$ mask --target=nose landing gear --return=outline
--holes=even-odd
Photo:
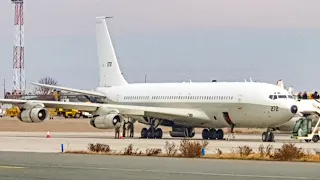
[[[271,128],[268,128],[267,131],[262,133],[262,141],[265,142],[275,142],[274,139],[274,133],[273,133]]]

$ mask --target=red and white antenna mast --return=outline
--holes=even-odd
[[[24,27],[23,0],[11,0],[12,4],[13,3],[15,15],[14,18],[14,30],[15,30],[14,34],[15,38],[14,40],[13,57],[13,91],[17,92],[18,93],[25,94],[25,80],[24,59]]]

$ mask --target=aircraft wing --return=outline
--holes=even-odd
[[[99,108],[104,108],[117,109],[121,115],[129,117],[132,116],[140,116],[153,117],[162,119],[166,119],[175,120],[181,122],[186,122],[191,119],[195,120],[196,118],[199,122],[203,121],[204,124],[209,118],[203,111],[195,109],[179,108],[152,107],[142,106],[121,105],[111,104],[87,103],[72,102],[50,101],[27,100],[5,99],[0,99],[0,103],[9,104],[18,104],[22,105],[27,102],[40,103],[44,104],[45,108],[54,108],[75,109],[85,111],[95,111]]]
[[[103,94],[99,92],[93,91],[83,90],[70,88],[64,87],[59,86],[51,85],[36,83],[29,83],[31,84],[39,86],[44,87],[51,89],[55,89],[67,91],[72,92],[80,93],[86,95],[94,96],[99,97],[103,97],[103,98],[107,97]]]

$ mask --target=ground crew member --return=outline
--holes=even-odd
[[[133,121],[130,121],[130,125],[129,123],[130,127],[130,137],[134,137],[134,125]]]
[[[115,139],[119,139],[120,137],[120,127],[116,127],[115,130]]]
[[[305,91],[302,96],[302,99],[308,99],[308,96],[306,91]]]
[[[127,124],[124,120],[123,127],[123,137],[126,137],[126,124]]]

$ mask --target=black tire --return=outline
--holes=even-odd
[[[148,132],[147,128],[143,128],[141,131],[141,138],[147,138],[148,136]]]
[[[163,134],[163,132],[161,128],[157,128],[155,131],[155,138],[160,139],[162,138]]]
[[[311,140],[309,139],[305,139],[305,142],[311,142]]]
[[[263,132],[262,135],[262,141],[265,142],[267,141],[267,132]]]
[[[208,139],[209,137],[209,133],[208,129],[203,129],[202,134],[202,138],[204,139]]]
[[[317,142],[319,141],[319,135],[314,135],[312,139],[312,141],[316,143]]]
[[[217,131],[214,129],[210,129],[209,132],[209,139],[215,140],[217,137]]]
[[[224,133],[222,129],[218,129],[216,135],[217,133],[217,139],[222,140],[224,137]]]
[[[271,132],[270,131],[268,138],[268,142],[274,142],[274,134]]]

